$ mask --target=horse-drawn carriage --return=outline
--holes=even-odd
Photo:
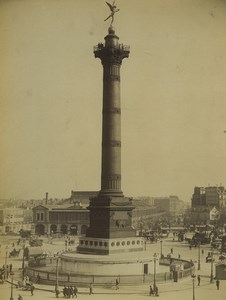
[[[30,237],[29,241],[29,245],[32,247],[38,247],[43,245],[43,240],[36,237]]]
[[[14,248],[10,253],[9,251],[9,257],[18,257],[20,252],[20,249],[18,249]]]
[[[21,289],[23,291],[30,291],[31,289],[32,283],[28,282],[24,283],[26,282],[18,281],[17,284],[17,288]]]

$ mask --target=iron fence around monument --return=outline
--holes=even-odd
[[[154,274],[132,275],[109,275],[105,276],[101,275],[77,274],[73,274],[63,273],[59,272],[58,276],[58,280],[60,285],[71,285],[75,284],[79,286],[87,286],[91,283],[97,285],[115,285],[116,277],[119,281],[119,284],[125,285],[140,284],[152,284],[154,280]],[[27,268],[26,273],[34,284],[37,277],[38,273],[41,279],[40,283],[54,285],[56,282],[56,272],[44,270],[37,268],[38,269]],[[173,270],[169,272],[155,273],[155,278],[156,282],[161,282],[172,281],[174,278]],[[177,278],[180,279],[190,276],[194,273],[194,266],[192,263],[189,268],[183,270],[179,270]]]

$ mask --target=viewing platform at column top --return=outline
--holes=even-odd
[[[116,45],[112,45],[111,48],[113,48],[121,50],[129,53],[130,51],[130,47],[131,46],[122,44],[118,44]],[[98,43],[98,45],[95,45],[93,48],[94,53],[99,52],[97,51],[102,51],[105,47],[106,49],[106,45],[105,45],[102,43]]]
[[[117,57],[121,60],[120,61],[124,58],[129,57],[130,50],[130,46],[119,43],[119,37],[115,35],[115,31],[114,31],[113,27],[109,27],[108,31],[108,35],[103,39],[105,39],[105,43],[98,43],[98,45],[94,46],[93,50],[94,52],[95,58],[99,58],[102,60],[107,60],[107,58],[111,58],[112,56]]]

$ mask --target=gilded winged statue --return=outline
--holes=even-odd
[[[111,14],[103,21],[109,20],[107,19],[112,18],[111,23],[111,25],[110,23],[111,26],[114,21],[114,14],[120,10],[120,9],[117,8],[115,4],[115,2],[114,0],[112,4],[111,4],[107,2],[106,3],[109,7],[111,11]]]

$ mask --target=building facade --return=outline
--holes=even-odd
[[[226,191],[223,185],[218,186],[214,186],[202,187],[195,186],[193,194],[191,200],[191,207],[189,219],[190,224],[207,224],[215,222],[222,221],[223,216],[223,212],[226,207]],[[217,210],[217,218],[213,217],[213,216]]]
[[[214,207],[218,208],[222,207],[226,207],[226,192],[223,186],[218,186],[198,187],[197,186],[194,188],[194,192],[192,196],[191,203],[192,208],[206,208],[206,207],[210,208],[210,209]]]
[[[32,220],[32,210],[15,207],[6,207],[0,209],[0,234],[7,234],[11,233],[18,234],[21,229],[26,230],[31,230]]]
[[[39,205],[33,208],[33,232],[39,235],[60,233],[63,234],[77,235],[81,235],[85,234],[87,229],[89,225],[89,212],[79,201],[75,201],[73,205],[69,204],[63,205],[57,205],[53,206],[47,205]]]
[[[183,213],[184,203],[183,201],[178,198],[178,196],[174,195],[172,195],[168,197],[162,197],[154,198],[154,204],[159,210],[164,211],[172,217],[174,218],[178,217]]]
[[[157,223],[159,223],[159,221],[165,218],[165,214],[167,214],[163,211],[159,211],[155,209],[157,208],[153,206],[144,205],[140,205],[142,206],[136,206],[132,213],[132,224],[136,231],[143,231],[152,229],[155,225]]]

